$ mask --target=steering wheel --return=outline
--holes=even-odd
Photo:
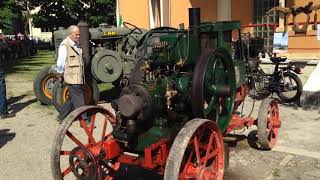
[[[155,30],[166,30],[168,31],[172,30],[173,31],[177,31],[178,29],[172,27],[168,27],[164,26],[163,27],[159,27],[152,29]]]
[[[130,30],[132,31],[128,34],[134,33],[132,32],[135,32],[135,34],[142,34],[142,30],[136,26],[132,24],[127,22],[123,22],[123,26],[129,29]]]

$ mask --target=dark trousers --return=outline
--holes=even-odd
[[[69,91],[69,97],[63,106],[59,115],[59,119],[63,120],[72,110],[85,105],[84,97],[84,93],[81,85],[68,84],[67,86]]]
[[[0,65],[0,114],[6,114],[8,110],[7,111],[7,106],[6,91],[5,74],[4,68]]]

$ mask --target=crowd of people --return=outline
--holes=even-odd
[[[1,33],[0,34],[0,60],[2,64],[7,65],[11,65],[16,62],[19,58],[28,57],[35,54],[37,52],[36,43],[35,41],[24,35],[20,33],[19,33],[15,35],[5,35]]]
[[[13,117],[16,115],[14,114],[9,112],[7,106],[6,90],[5,73],[5,67],[14,64],[19,58],[31,56],[37,52],[37,49],[34,41],[29,39],[29,38],[20,33],[14,36],[5,36],[4,34],[0,33],[0,118],[3,119]]]

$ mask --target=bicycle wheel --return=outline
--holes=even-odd
[[[291,72],[285,72],[282,80],[280,80],[279,84],[280,87],[278,91],[277,90],[277,94],[282,101],[287,103],[291,102],[295,102],[299,100],[302,93],[302,83],[298,76]]]

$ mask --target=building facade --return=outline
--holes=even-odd
[[[272,48],[273,42],[273,36],[274,32],[287,32],[289,37],[288,40],[288,50],[283,54],[292,59],[320,59],[320,42],[317,38],[317,30],[312,29],[312,24],[314,20],[315,13],[320,13],[320,11],[314,11],[310,14],[311,20],[306,33],[295,33],[292,28],[293,21],[292,14],[286,19],[285,15],[276,11],[267,16],[265,13],[274,7],[279,7],[306,6],[309,2],[313,2],[313,6],[320,5],[320,0],[233,0],[137,0],[133,1],[129,0],[117,0],[117,22],[119,23],[120,19],[125,22],[129,22],[143,28],[149,29],[162,26],[178,27],[179,23],[184,23],[185,27],[188,27],[188,8],[195,7],[201,8],[201,21],[217,21],[240,20],[243,27],[243,32],[249,32],[256,36],[265,38],[265,47]],[[307,15],[302,13],[295,17],[297,23],[302,24],[307,21]],[[285,28],[285,24],[288,24],[288,28]],[[270,25],[275,23],[275,27]]]
[[[51,42],[52,40],[52,31],[48,28],[37,28],[33,26],[32,22],[32,18],[28,18],[29,35],[30,36],[34,39],[35,39],[46,42]],[[40,7],[38,7],[30,11],[30,14],[34,14],[38,12],[40,9]]]

